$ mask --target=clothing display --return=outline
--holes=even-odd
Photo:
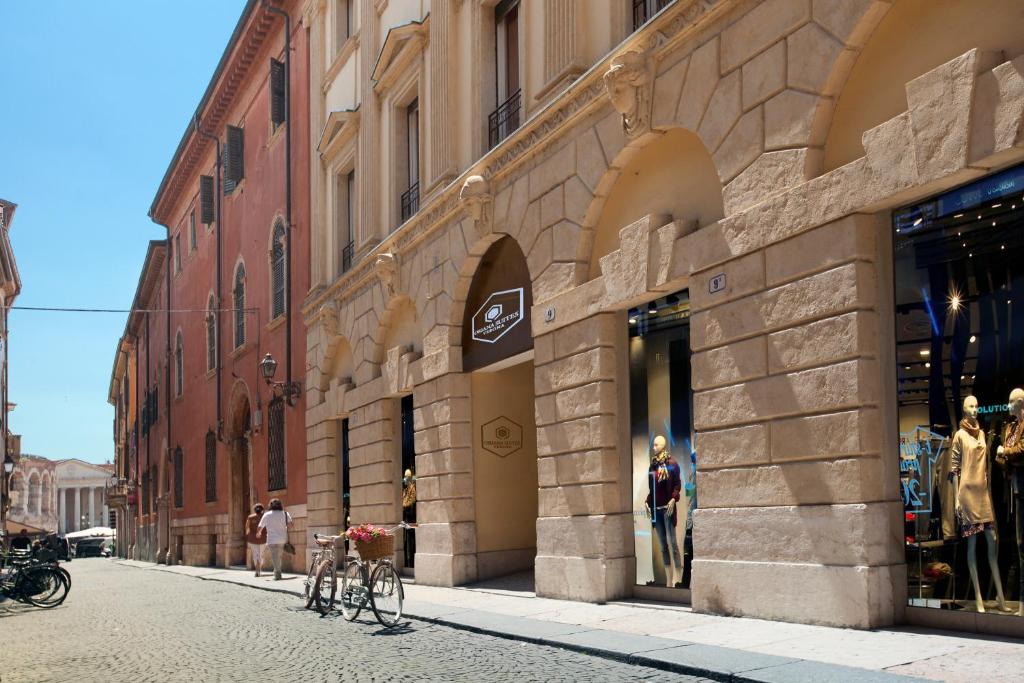
[[[990,488],[988,453],[984,432],[976,420],[965,418],[953,438],[951,446],[952,470],[959,480],[957,496],[959,522],[962,536],[970,536],[991,527],[994,517]]]
[[[677,461],[665,453],[663,458],[656,457],[651,463],[648,474],[649,491],[646,501],[647,506],[652,509],[666,505],[669,499],[679,502],[682,485],[681,469]]]
[[[653,510],[653,525],[657,535],[664,563],[668,564],[670,556],[673,564],[677,567],[682,566],[682,559],[675,532],[677,516],[675,509],[670,516],[666,508],[662,507]]]

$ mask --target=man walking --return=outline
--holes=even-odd
[[[264,514],[259,523],[259,528],[265,530],[267,546],[270,552],[274,571],[274,580],[281,580],[282,554],[286,546],[290,546],[288,539],[288,529],[292,524],[292,517],[284,510],[280,499],[272,498],[269,504],[269,510]]]

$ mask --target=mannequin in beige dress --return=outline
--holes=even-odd
[[[997,593],[998,610],[1007,611],[997,560],[997,549],[989,477],[989,465],[985,434],[977,421],[978,402],[975,396],[967,396],[963,404],[964,418],[953,438],[951,448],[953,481],[956,492],[956,511],[961,535],[967,537],[967,559],[970,576],[974,589],[977,612],[986,612],[978,577],[976,549],[978,535],[985,534],[989,564]]]

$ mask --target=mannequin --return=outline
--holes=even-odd
[[[956,512],[961,536],[967,537],[967,559],[970,576],[974,589],[977,612],[985,612],[983,597],[978,579],[976,549],[978,535],[985,534],[989,564],[997,592],[998,609],[1007,612],[996,556],[997,551],[993,509],[990,490],[989,471],[985,434],[977,421],[978,401],[973,395],[964,398],[963,411],[965,416],[953,438],[951,447],[952,461],[952,475],[956,494]]]
[[[675,586],[681,577],[682,567],[682,560],[675,533],[676,521],[676,505],[679,499],[681,490],[681,471],[679,465],[670,455],[666,449],[666,440],[662,435],[656,435],[652,443],[651,462],[648,473],[648,484],[649,492],[645,502],[645,511],[651,519],[659,541],[665,570],[667,588]]]
[[[407,522],[416,523],[416,490],[415,477],[411,469],[405,469],[403,476],[402,485],[403,489],[402,496],[402,519]],[[413,567],[416,549],[415,544],[415,530],[405,529],[403,534],[404,562],[404,567]]]
[[[1004,427],[1002,443],[997,450],[996,462],[1008,468],[1010,497],[1015,517],[1016,537],[1020,571],[1020,601],[1017,615],[1024,617],[1024,389],[1016,388],[1011,391],[1008,402],[1010,417]]]

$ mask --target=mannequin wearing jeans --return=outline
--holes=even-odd
[[[967,563],[974,590],[977,612],[985,612],[983,596],[979,582],[977,566],[977,539],[980,534],[985,536],[992,578],[996,588],[999,611],[1007,611],[997,561],[997,544],[989,478],[988,452],[984,432],[977,421],[978,402],[975,396],[967,396],[963,404],[964,418],[953,438],[951,448],[953,481],[956,492],[956,510],[961,535],[967,539]]]
[[[659,435],[653,439],[651,463],[648,473],[649,492],[645,504],[645,511],[652,520],[652,525],[657,533],[666,574],[666,586],[671,587],[677,583],[677,574],[682,572],[682,560],[675,532],[676,524],[676,505],[680,497],[681,485],[681,471],[679,465],[666,451],[666,439]]]
[[[1024,390],[1016,388],[1011,391],[1008,403],[1011,418],[1005,425],[1002,441],[1002,445],[998,446],[996,459],[999,464],[1008,468],[1010,494],[1015,518],[1016,543],[1018,548],[1020,589],[1018,616],[1024,616]]]

